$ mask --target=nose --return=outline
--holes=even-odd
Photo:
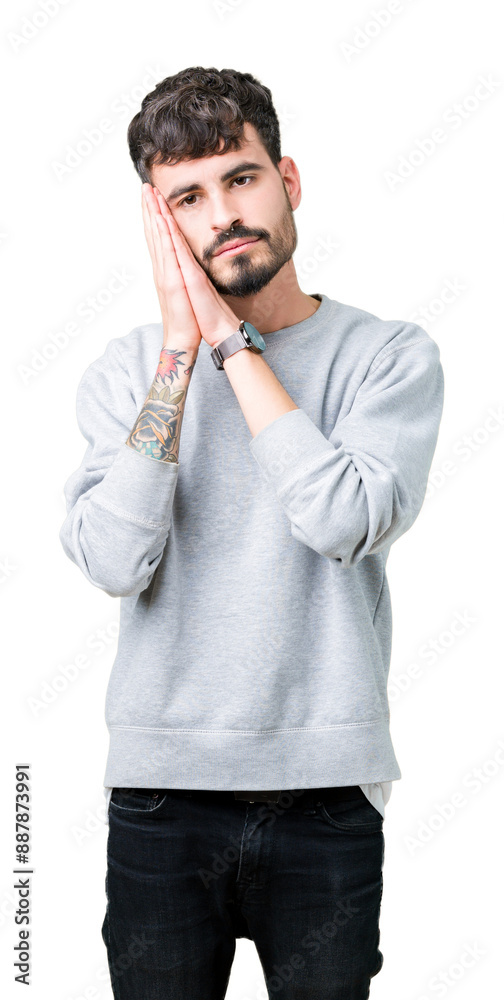
[[[237,206],[232,204],[232,200],[225,194],[220,192],[216,198],[211,202],[210,213],[210,226],[217,241],[219,236],[224,243],[223,237],[230,233],[231,227],[235,227],[242,224],[242,219],[234,214],[236,211]]]
[[[226,224],[218,225],[214,225],[213,228],[214,229],[216,238],[219,237],[223,237],[227,236],[231,238],[234,236],[232,230],[237,227],[240,223],[240,218],[234,218],[229,220]]]

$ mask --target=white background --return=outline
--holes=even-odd
[[[102,786],[108,743],[103,701],[115,651],[120,602],[89,584],[63,552],[57,535],[65,516],[63,486],[86,449],[75,420],[75,393],[81,374],[113,337],[123,336],[138,324],[160,320],[140,208],[140,184],[126,147],[126,127],[154,83],[191,65],[250,71],[270,88],[281,121],[282,153],[292,156],[300,170],[304,196],[295,216],[300,241],[294,258],[303,292],[319,292],[387,319],[415,319],[439,344],[445,377],[445,408],[427,496],[419,520],[393,547],[388,564],[394,631],[390,676],[391,732],[403,779],[394,783],[384,825],[386,845],[380,943],[385,966],[371,984],[372,1000],[495,997],[502,980],[502,814],[504,726],[502,714],[502,466],[503,416],[502,239],[503,115],[502,12],[499,0],[405,0],[382,27],[374,14],[387,8],[385,3],[254,0],[185,3],[70,0],[43,22],[40,3],[13,1],[2,4],[1,31],[2,68],[0,261],[4,281],[2,337],[3,477],[0,556],[3,656],[1,787],[0,947],[3,996],[18,996],[23,989],[14,983],[14,764],[29,761],[32,773],[32,999],[111,998],[105,951],[100,931],[105,909],[106,835]],[[253,943],[239,938],[228,993],[229,1000],[257,1000],[265,996],[263,974]],[[129,276],[123,290],[85,322],[77,312],[79,304],[105,290],[115,268]],[[81,161],[58,178],[57,165],[106,117],[113,126]],[[88,665],[48,702],[53,681],[83,653]],[[81,333],[50,352],[53,336],[77,319]],[[447,137],[422,158],[418,148],[439,127]],[[322,240],[339,244],[321,264],[312,256]],[[458,792],[465,802],[443,818],[439,810]],[[403,180],[386,179],[410,158],[415,165]],[[102,629],[103,652],[90,650]],[[476,948],[477,959],[461,961],[468,947]],[[481,78],[493,81],[483,100]],[[464,118],[455,118],[455,104],[462,103]]]

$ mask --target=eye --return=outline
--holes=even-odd
[[[253,181],[254,177],[250,175],[241,175],[238,177],[234,178],[231,183],[235,183],[240,180],[246,180]],[[182,207],[188,202],[190,198],[195,198],[199,196],[193,194],[185,197],[176,207]],[[187,207],[192,207],[193,203],[191,205],[187,205]],[[238,185],[241,186],[249,186],[245,184],[246,185]]]

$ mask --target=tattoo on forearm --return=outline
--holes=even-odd
[[[126,443],[143,454],[161,461],[177,463],[181,426],[187,390],[196,359],[186,368],[179,372],[179,368],[186,362],[191,352],[171,349],[163,347],[155,376],[147,398],[128,437]]]

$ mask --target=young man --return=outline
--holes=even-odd
[[[257,947],[270,997],[361,1000],[384,963],[378,940],[384,854],[383,817],[393,781],[402,777],[390,738],[387,684],[391,647],[391,607],[385,567],[391,544],[411,527],[422,506],[442,413],[444,384],[439,348],[416,323],[388,320],[299,287],[292,258],[298,240],[293,214],[301,199],[299,172],[290,156],[281,156],[278,121],[269,90],[248,73],[193,67],[163,81],[145,98],[128,131],[130,153],[141,180],[143,218],[162,318],[111,341],[80,379],[76,416],[88,446],[80,467],[66,483],[67,515],[60,534],[64,549],[90,582],[121,601],[120,636],[105,703],[110,745],[104,782],[108,805],[107,907],[102,929],[115,997],[210,999],[225,997],[237,937],[249,937]]]

